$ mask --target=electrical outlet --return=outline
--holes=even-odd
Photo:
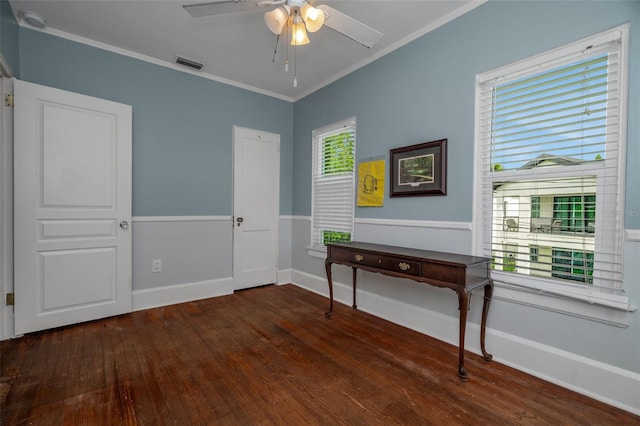
[[[152,262],[152,271],[153,273],[157,273],[162,271],[162,263],[161,259],[154,259]]]

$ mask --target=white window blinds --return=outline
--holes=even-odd
[[[494,277],[499,281],[582,298],[599,299],[622,293],[623,187],[624,118],[625,113],[622,46],[627,29],[623,27],[479,76],[477,85],[478,113],[478,177],[476,190],[479,212],[479,252],[493,259]]]
[[[350,119],[313,132],[312,191],[312,224],[311,247],[320,250],[324,250],[327,243],[335,241],[351,241],[353,236],[354,218],[355,176],[355,156],[356,134],[355,119]]]

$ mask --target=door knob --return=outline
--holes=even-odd
[[[241,217],[239,217],[235,220],[237,220],[237,225],[240,226],[243,221],[243,218]]]
[[[120,226],[123,230],[127,230],[129,226],[128,222],[126,221],[122,221],[120,222]]]

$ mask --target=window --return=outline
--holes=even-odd
[[[552,276],[563,279],[588,283],[592,283],[593,269],[593,252],[563,250],[553,249],[552,262]]]
[[[474,226],[475,249],[477,254],[493,258],[495,282],[511,288],[525,287],[625,309],[629,306],[622,287],[622,260],[623,228],[622,217],[617,212],[623,211],[625,132],[626,127],[625,78],[626,42],[628,29],[627,25],[477,76],[476,147],[476,175]],[[516,210],[509,207],[517,197],[525,204]],[[529,252],[514,253],[513,246],[529,247]]]
[[[529,249],[530,255],[530,262],[539,262],[539,246],[537,245],[530,245]]]
[[[558,196],[554,197],[553,208],[553,218],[557,220],[561,220],[559,227],[561,231],[576,232],[586,232],[593,233],[595,221],[595,195],[580,195],[576,196]]]
[[[350,119],[313,131],[312,175],[312,222],[311,249],[317,251],[325,251],[327,243],[341,241],[351,241],[353,237],[354,217],[355,177],[355,154],[356,134],[355,119]]]
[[[533,196],[532,198],[531,196],[531,218],[538,218],[542,217],[540,216],[541,210],[540,212],[541,204],[541,197],[537,196]]]

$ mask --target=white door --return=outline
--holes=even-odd
[[[14,234],[15,288],[15,333],[19,334],[106,317],[131,311],[131,150],[131,106],[15,80],[14,93]]]
[[[233,126],[234,189],[233,276],[235,290],[275,283],[277,278],[278,227],[279,213],[279,135]]]

